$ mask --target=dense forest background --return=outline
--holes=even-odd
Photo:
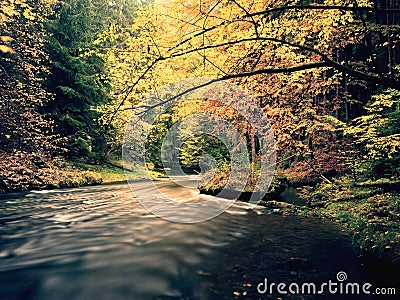
[[[231,79],[255,96],[272,122],[276,136],[280,168],[304,178],[350,172],[355,180],[397,178],[399,174],[399,58],[399,4],[395,1],[258,1],[174,1],[144,4],[133,1],[70,0],[66,1],[3,1],[1,8],[1,152],[3,164],[24,165],[27,159],[42,161],[78,160],[94,163],[104,163],[109,155],[120,151],[124,127],[132,107],[155,88],[172,81],[195,76]],[[158,122],[159,128],[154,130],[153,143],[161,140],[164,125],[184,114],[185,107],[181,105]],[[246,136],[253,160],[257,159],[257,146],[250,129],[239,121],[235,124]],[[232,112],[208,102],[197,104],[199,110],[204,109],[238,119]],[[197,142],[193,140],[186,143],[181,160],[192,167],[197,162],[190,154]],[[159,166],[158,158],[150,153],[150,160]],[[9,179],[2,179],[2,187],[7,186]],[[36,159],[24,157],[34,155]]]
[[[122,0],[0,0],[0,192],[8,192],[28,189],[98,183],[102,177],[86,165],[116,165],[120,155],[125,127],[135,106],[157,88],[180,79],[200,77],[228,80],[238,85],[253,95],[268,117],[275,133],[277,154],[277,172],[295,186],[311,185],[300,190],[310,207],[326,207],[330,215],[346,223],[356,219],[365,222],[352,224],[362,248],[368,249],[376,240],[383,241],[377,248],[382,255],[388,249],[399,248],[400,233],[397,225],[400,220],[398,196],[400,164],[400,3],[395,0],[302,0],[296,1],[266,0],[144,1]],[[242,133],[254,165],[258,162],[260,149],[252,128],[237,112],[217,102],[197,99],[189,103],[176,105],[158,117],[148,138],[148,162],[152,169],[161,167],[159,152],[163,138],[171,125],[185,116],[201,111],[206,111],[225,118]],[[227,152],[223,145],[209,136],[195,135],[182,146],[180,158],[182,165],[194,169],[203,153],[210,153],[216,158],[222,171],[226,171]],[[335,202],[332,213],[327,203],[333,199],[340,200]],[[365,210],[353,211],[355,203]],[[400,253],[394,251],[394,261]]]

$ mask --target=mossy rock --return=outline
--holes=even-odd
[[[235,190],[223,189],[223,187],[211,187],[199,186],[200,193],[214,196],[218,196],[227,199],[238,199],[242,201],[249,202],[252,197],[257,200],[261,200],[266,201],[276,199],[284,192],[287,186],[287,182],[285,177],[276,177],[271,184],[269,191],[265,193],[257,191],[239,191]],[[222,193],[220,192],[225,191]]]

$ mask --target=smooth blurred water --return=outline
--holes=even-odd
[[[298,197],[298,192],[296,188],[291,187],[287,187],[284,192],[280,195],[280,198],[286,202],[289,203],[300,206],[304,206],[306,205],[306,201],[305,200]]]
[[[270,299],[257,293],[256,286],[267,277],[269,281],[285,282],[335,279],[337,271],[345,271],[353,281],[363,281],[363,276],[351,247],[348,235],[330,222],[315,219],[274,215],[261,208],[251,209],[247,204],[238,202],[222,215],[209,221],[196,224],[184,224],[168,222],[149,213],[137,202],[126,184],[119,184],[80,188],[4,195],[0,196],[0,299],[133,299],[137,300],[174,299]],[[169,194],[182,198],[202,197],[195,192],[171,185],[166,181],[160,181],[159,185]],[[320,299],[313,296],[293,296],[289,299]]]

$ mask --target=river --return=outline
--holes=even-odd
[[[257,286],[267,278],[268,282],[313,282],[320,283],[335,280],[338,272],[346,272],[349,281],[362,282],[366,279],[351,247],[349,235],[331,222],[312,218],[288,217],[272,214],[262,208],[251,208],[245,203],[237,202],[227,211],[216,218],[196,224],[183,224],[166,221],[148,212],[134,197],[126,184],[115,184],[80,188],[45,191],[35,191],[0,196],[0,299],[132,299],[136,300],[177,299],[277,299],[278,294],[259,293]],[[344,299],[343,295],[293,295],[287,299]],[[185,194],[180,188],[170,186],[164,181],[159,182],[170,193]],[[365,299],[365,296],[352,296],[351,299]]]

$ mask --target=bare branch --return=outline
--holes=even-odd
[[[263,74],[269,74],[288,73],[305,70],[313,69],[323,67],[328,67],[328,64],[324,62],[316,62],[314,63],[300,65],[291,67],[277,68],[268,68],[252,71],[235,74],[231,74],[223,76],[219,78],[212,79],[202,84],[188,89],[170,98],[160,102],[154,105],[148,106],[139,106],[139,108],[151,109],[157,107],[161,106],[182,96],[196,90],[214,83],[227,80],[232,79],[247,77]]]
[[[284,6],[280,7],[272,8],[266,10],[253,13],[244,15],[243,17],[252,17],[261,15],[265,16],[275,12],[278,12],[292,10],[339,10],[343,11],[362,12],[385,13],[400,13],[400,9],[386,9],[371,7],[355,6],[349,7],[351,6],[346,6],[324,5],[307,5],[309,6],[301,5],[294,5],[290,6]]]
[[[127,90],[123,98],[117,106],[111,116],[106,125],[106,128],[108,128],[111,124],[118,112],[129,96],[133,91],[135,87],[144,77],[157,63],[163,59],[162,57],[159,57],[150,64],[146,69],[139,77]]]
[[[107,125],[111,124],[115,116],[139,82],[158,62],[186,55],[194,52],[198,52],[203,50],[221,47],[247,42],[268,41],[287,45],[317,55],[324,61],[305,65],[282,68],[270,68],[253,71],[227,75],[213,80],[203,85],[184,92],[175,98],[191,91],[213,83],[219,81],[242,77],[246,77],[261,74],[267,74],[291,72],[322,67],[331,67],[341,72],[362,80],[387,87],[391,87],[400,90],[400,81],[387,77],[383,77],[362,72],[340,64],[332,60],[325,54],[313,48],[274,38],[263,37],[257,36],[258,37],[244,39],[213,45],[209,45],[195,48],[177,53],[174,53],[164,57],[161,56],[154,60],[138,79],[128,88],[124,97],[116,108]],[[385,14],[392,13],[400,13],[400,9],[386,9],[371,7],[363,7],[356,5],[352,7],[348,6],[322,5],[294,5],[272,8],[253,13],[248,13],[244,8],[245,14],[231,21],[225,20],[218,24],[202,30],[183,40],[169,49],[170,53],[194,39],[218,28],[240,21],[245,21],[246,18],[251,18],[250,22],[256,25],[254,18],[256,16],[266,16],[275,12],[281,12],[291,10],[334,10],[358,12],[361,16],[361,12],[372,13],[381,13]]]
[[[247,18],[253,19],[253,17],[261,15],[265,16],[275,12],[280,12],[290,10],[334,10],[349,11],[358,12],[381,13],[400,13],[400,9],[385,9],[372,7],[354,6],[356,7],[344,6],[320,5],[311,5],[307,6],[303,5],[294,5],[292,6],[285,6],[273,8],[253,13],[247,13],[231,21],[225,20],[220,23],[215,25],[208,28],[204,28],[203,30],[198,32],[192,36],[182,41],[169,50],[173,50],[189,42],[195,38],[209,32],[219,28],[222,26],[230,24],[241,20]]]
[[[251,22],[254,26],[255,33],[258,38],[259,36],[258,27],[257,23],[253,17],[251,16],[250,15],[251,21]],[[236,4],[239,8],[245,12],[246,16],[249,16],[250,14],[243,6],[236,1],[234,0],[232,0],[234,4]]]
[[[321,52],[313,48],[274,38],[264,37],[257,37],[253,38],[250,38],[233,41],[228,42],[215,45],[210,45],[193,49],[183,52],[171,55],[170,57],[177,57],[181,56],[197,51],[201,50],[234,45],[235,44],[247,42],[252,41],[269,41],[286,45],[300,49],[308,52],[313,53],[319,56],[331,67],[339,71],[359,79],[365,80],[365,81],[400,90],[400,81],[394,79],[389,77],[383,76],[373,75],[358,71],[347,66],[342,65],[332,60],[328,56]]]

